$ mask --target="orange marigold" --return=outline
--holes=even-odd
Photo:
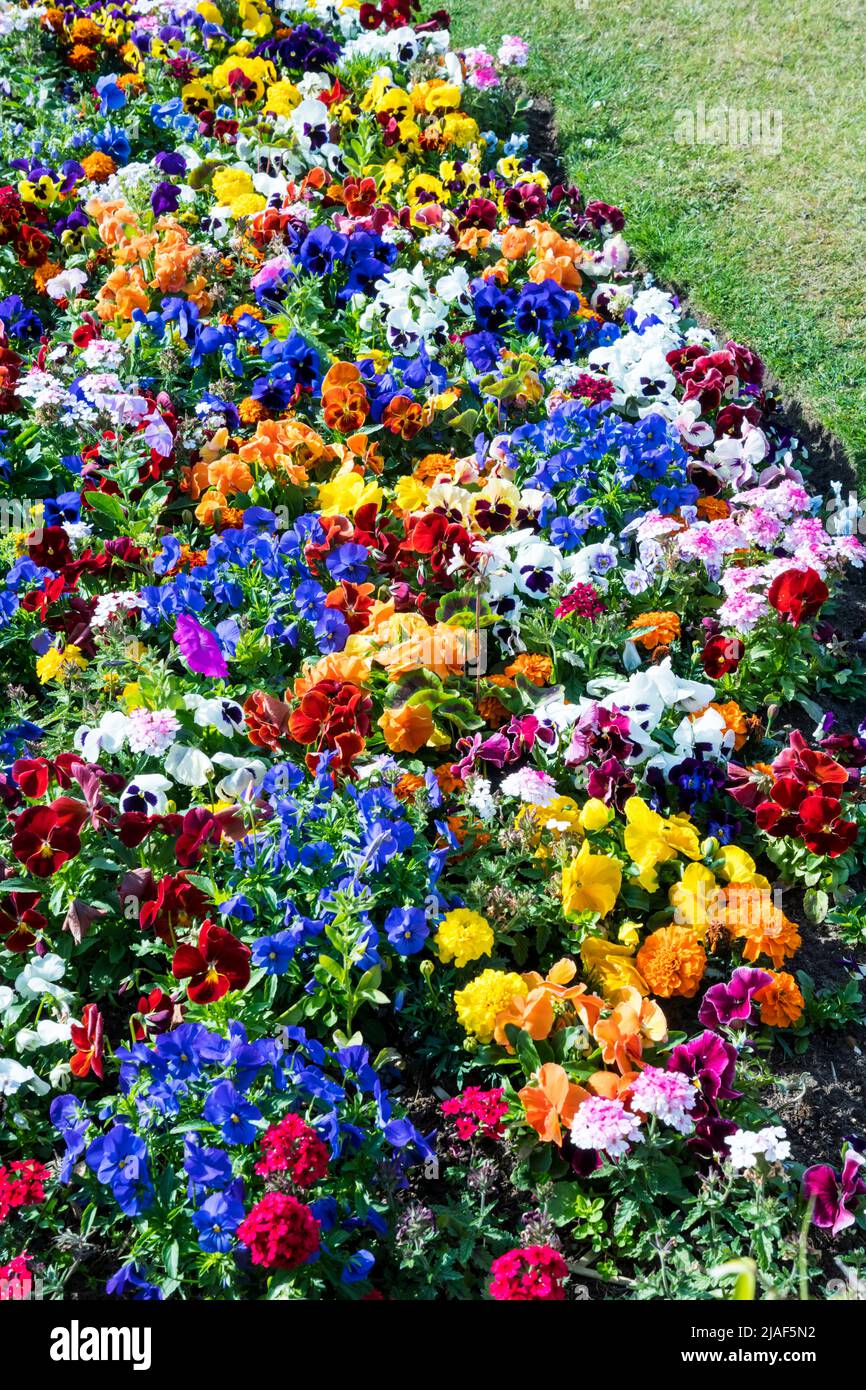
[[[81,161],[86,178],[91,182],[99,184],[106,182],[116,171],[116,163],[110,156],[101,151],[95,151]]]
[[[703,496],[698,499],[696,506],[698,517],[702,520],[708,521],[727,518],[730,514],[730,506],[723,498],[711,496]]]
[[[478,713],[490,728],[497,729],[509,721],[510,716],[508,711],[502,703],[493,695],[482,697],[477,706]]]
[[[393,789],[395,795],[401,800],[408,801],[425,785],[424,778],[416,774],[404,773],[395,783]]]
[[[81,72],[90,71],[96,64],[97,56],[93,49],[85,45],[75,44],[70,53],[68,61],[70,66],[75,70]]]
[[[753,885],[732,883],[726,888],[725,925],[734,936],[744,941],[743,954],[745,961],[754,962],[761,956],[767,956],[777,970],[801,945],[801,937],[795,924],[788,919],[776,905],[771,893]]]
[[[238,409],[240,420],[245,424],[255,424],[267,418],[269,413],[266,407],[258,400],[252,397],[246,397],[240,402]]]
[[[636,965],[652,993],[663,998],[678,996],[690,998],[696,993],[706,967],[706,955],[702,945],[696,938],[693,931],[683,926],[672,925],[656,931],[649,936],[637,954]]]
[[[679,637],[681,630],[680,620],[676,613],[669,611],[652,611],[636,617],[630,625],[630,631],[640,630],[633,639],[648,650],[652,650],[659,646],[669,646],[674,639]]]
[[[788,972],[771,972],[773,978],[771,983],[756,991],[754,997],[760,1008],[761,1022],[770,1026],[780,1028],[788,1028],[800,1018],[804,1007],[804,1000],[800,989],[794,977]]]
[[[434,774],[443,795],[451,795],[463,785],[462,778],[454,775],[452,763],[447,762],[435,767]]]
[[[550,658],[541,654],[524,652],[518,655],[514,661],[505,669],[505,675],[512,677],[522,676],[534,686],[541,687],[548,684],[553,671],[553,663]]]

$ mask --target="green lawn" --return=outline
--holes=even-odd
[[[861,0],[687,0],[541,0],[523,10],[504,0],[454,0],[450,7],[457,41],[494,45],[502,33],[518,32],[532,44],[525,83],[554,102],[561,151],[570,176],[588,195],[621,205],[627,216],[625,235],[643,263],[662,281],[687,292],[694,306],[721,330],[759,350],[788,395],[799,398],[807,414],[838,435],[861,474],[866,476],[866,83],[866,8]],[[739,147],[681,143],[683,111],[696,112],[701,101],[709,119],[714,108],[771,113],[764,144]]]

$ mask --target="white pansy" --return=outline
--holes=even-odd
[[[164,766],[166,774],[175,782],[186,786],[195,787],[204,785],[213,774],[213,763],[201,750],[178,743],[173,745],[166,755]]]

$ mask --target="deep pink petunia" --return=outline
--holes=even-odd
[[[229,673],[227,665],[216,637],[210,630],[201,626],[196,619],[189,615],[181,614],[177,619],[173,639],[177,644],[187,665],[192,672],[213,678],[227,678]]]

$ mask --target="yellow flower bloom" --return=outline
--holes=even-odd
[[[452,960],[459,969],[478,958],[491,954],[494,943],[494,933],[485,918],[476,912],[466,909],[457,909],[448,913],[440,922],[434,941],[440,959],[444,964]]]
[[[51,647],[36,661],[36,674],[43,685],[54,679],[61,685],[76,669],[85,669],[88,663],[83,657],[79,648],[71,643],[62,652],[55,647]]]
[[[410,512],[422,511],[426,506],[428,490],[423,484],[410,475],[404,475],[398,482],[394,490],[394,501],[400,510]]]
[[[658,888],[657,866],[674,859],[681,853],[694,861],[701,858],[700,844],[697,833],[687,817],[681,816],[665,819],[656,813],[640,797],[631,797],[625,804],[626,825],[624,846],[640,872],[636,880],[641,887],[651,892]]]
[[[700,938],[705,935],[710,922],[723,920],[723,897],[712,872],[703,864],[692,862],[686,868],[679,883],[673,884],[669,891],[669,901],[675,909],[675,920],[678,924],[693,927]]]
[[[581,827],[586,831],[597,831],[606,827],[614,818],[614,811],[598,798],[590,798],[581,809],[580,816]]]
[[[366,482],[358,473],[350,472],[335,477],[329,482],[322,484],[318,490],[318,508],[324,515],[351,515],[359,508],[369,503],[380,503],[383,496],[382,490],[374,481]]]
[[[588,937],[581,945],[581,956],[585,971],[599,982],[599,987],[606,998],[610,999],[626,988],[636,988],[643,997],[649,993],[648,986],[634,963],[634,951],[629,945],[615,943],[599,937]]]
[[[562,897],[564,910],[567,915],[584,911],[598,912],[603,918],[609,914],[616,902],[622,882],[622,872],[619,864],[609,856],[593,854],[590,850],[589,844],[586,840],[582,845],[579,853],[562,871]]]
[[[252,178],[249,172],[240,168],[223,168],[217,170],[213,176],[212,183],[213,193],[219,204],[229,205],[243,196],[255,193]]]
[[[301,102],[301,94],[296,86],[288,80],[281,80],[268,88],[264,111],[279,116],[288,116]]]
[[[454,992],[454,1000],[458,1019],[467,1034],[476,1037],[482,1044],[492,1041],[497,1015],[506,1008],[514,997],[526,994],[526,986],[520,974],[492,969],[486,969],[462,990]]]

